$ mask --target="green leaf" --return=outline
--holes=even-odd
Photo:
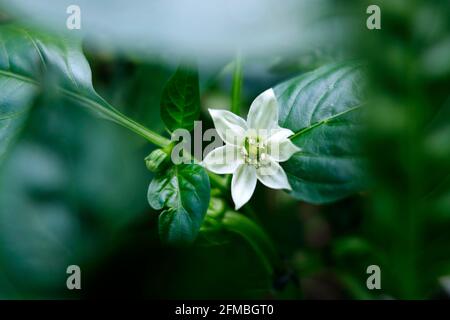
[[[365,161],[361,154],[358,141],[358,136],[362,127],[361,122],[362,91],[363,87],[361,67],[358,63],[340,63],[328,65],[285,82],[273,88],[279,102],[280,112],[279,123],[281,127],[289,128],[295,132],[292,141],[303,150],[295,155],[283,165],[293,189],[292,195],[298,199],[313,203],[327,203],[340,199],[365,188],[364,166]]]
[[[39,89],[44,83],[48,85],[55,84],[69,97],[90,100],[94,103],[101,103],[102,101],[96,94],[92,87],[90,68],[80,49],[78,42],[73,40],[67,40],[58,39],[45,35],[34,33],[14,25],[1,25],[0,30],[0,125],[1,136],[0,150],[5,150],[8,144],[20,127]]]
[[[166,172],[157,175],[152,181],[149,187],[148,194],[148,200],[151,207],[157,210],[164,209],[159,218],[159,230],[161,239],[165,242],[173,244],[182,244],[191,243],[195,240],[204,218],[207,210],[210,198],[210,185],[208,176],[205,170],[201,166],[193,164],[181,164],[171,168]]]
[[[192,130],[194,126],[194,121],[198,119],[200,112],[199,84],[197,71],[188,70],[183,67],[179,67],[175,73],[168,82],[163,92],[161,100],[161,116],[165,124],[170,131],[173,131],[179,128],[190,130]]]
[[[39,60],[41,58],[26,46],[33,47],[34,43],[29,41],[28,34],[24,32],[4,32],[5,27],[1,25],[0,30],[0,128],[0,159],[3,157],[8,147],[22,126],[34,98],[38,92],[36,87],[21,75],[39,72],[33,65],[33,61]],[[26,37],[27,41],[23,43],[19,40]]]
[[[0,161],[4,156],[8,148],[20,130],[25,120],[31,105],[34,96],[36,92],[34,87],[25,85],[21,86],[15,81],[8,81],[0,75],[0,86],[1,90],[0,95]],[[9,96],[12,98],[7,100],[3,99],[4,96]]]
[[[45,88],[47,92],[56,93],[79,105],[84,106],[107,118],[120,124],[139,134],[154,143],[163,146],[168,145],[168,140],[152,132],[123,115],[101,98],[95,91],[92,84],[91,71],[88,63],[82,52],[79,40],[52,36],[28,30],[14,25],[9,24],[0,26],[0,157],[4,152],[7,146],[17,132],[24,120],[33,100],[40,89]]]

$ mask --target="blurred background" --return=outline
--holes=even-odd
[[[284,265],[273,275],[268,274],[250,245],[239,235],[223,232],[212,241],[202,234],[191,248],[164,247],[158,238],[157,214],[148,206],[146,194],[152,175],[145,167],[143,159],[153,148],[143,139],[114,124],[94,116],[85,110],[44,94],[37,98],[19,136],[3,158],[0,167],[0,299],[134,297],[156,298],[379,299],[429,299],[450,297],[450,89],[450,3],[446,1],[332,1],[239,1],[200,2],[195,7],[188,1],[135,1],[132,6],[124,0],[98,1],[77,0],[81,9],[84,50],[92,69],[94,85],[99,94],[122,112],[153,130],[166,134],[158,112],[162,89],[181,59],[195,57],[199,66],[202,107],[229,108],[232,70],[231,63],[238,48],[243,55],[243,108],[247,107],[261,91],[291,77],[314,69],[330,62],[359,59],[365,62],[369,79],[366,130],[362,140],[369,161],[370,189],[330,205],[318,206],[294,200],[289,195],[258,186],[254,202],[258,218],[274,242]],[[60,33],[67,17],[66,7],[74,1],[53,1],[1,0],[0,5],[0,22],[24,23],[49,33]],[[71,264],[80,265],[82,272],[82,290],[69,291],[66,287],[66,267]],[[366,290],[366,267],[373,264],[381,267],[381,290]],[[381,9],[381,30],[367,30],[366,7],[376,3]],[[212,127],[208,116],[203,112],[204,127]]]

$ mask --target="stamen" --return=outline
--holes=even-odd
[[[243,156],[245,163],[255,166],[258,169],[267,158],[266,145],[260,137],[246,137],[244,141],[244,145],[241,151],[241,155]]]

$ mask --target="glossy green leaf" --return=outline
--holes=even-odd
[[[340,63],[326,66],[287,81],[274,88],[279,103],[280,111],[279,125],[293,130],[296,134],[290,139],[303,150],[296,154],[283,165],[293,189],[292,194],[296,198],[313,203],[325,203],[334,201],[364,189],[365,185],[364,170],[364,158],[361,154],[358,141],[358,136],[362,127],[361,118],[363,79],[360,65],[355,63]]]
[[[148,195],[149,205],[156,210],[164,209],[159,218],[159,230],[161,239],[166,242],[173,244],[191,243],[195,240],[204,218],[208,207],[210,196],[210,185],[208,176],[206,172],[201,166],[192,164],[183,164],[171,167],[167,172],[161,173],[154,178],[149,186]]]
[[[80,49],[78,42],[71,40],[54,39],[46,35],[37,34],[13,25],[1,25],[0,30],[0,132],[1,137],[0,144],[0,151],[5,149],[18,130],[40,87],[44,85],[57,84],[61,91],[72,98],[89,100],[93,103],[101,103],[100,99],[92,88],[90,68]]]
[[[197,120],[200,114],[200,106],[199,87],[198,72],[179,67],[175,73],[168,82],[164,90],[161,100],[161,116],[165,124],[170,131],[173,131],[179,128],[190,130],[192,130],[194,126],[194,121]]]
[[[121,114],[100,97],[95,91],[92,84],[91,71],[88,63],[82,52],[79,41],[72,39],[51,36],[28,30],[11,24],[0,25],[0,148],[0,157],[4,152],[7,146],[19,129],[34,98],[41,88],[45,86],[48,92],[52,92],[70,100],[78,105],[85,106],[99,114],[126,127],[153,142],[160,145],[165,145],[169,142]]]

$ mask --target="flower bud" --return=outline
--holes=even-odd
[[[225,210],[225,204],[224,200],[221,199],[216,197],[211,197],[207,212],[207,216],[213,218],[217,219],[222,217]]]
[[[216,197],[211,197],[207,212],[204,220],[200,230],[204,233],[214,231],[220,230],[222,227],[222,223],[221,221],[225,212],[226,206],[224,200]]]
[[[156,149],[148,155],[145,159],[145,163],[148,170],[155,173],[158,172],[162,171],[167,165],[169,159],[169,155],[164,151],[161,149]]]

